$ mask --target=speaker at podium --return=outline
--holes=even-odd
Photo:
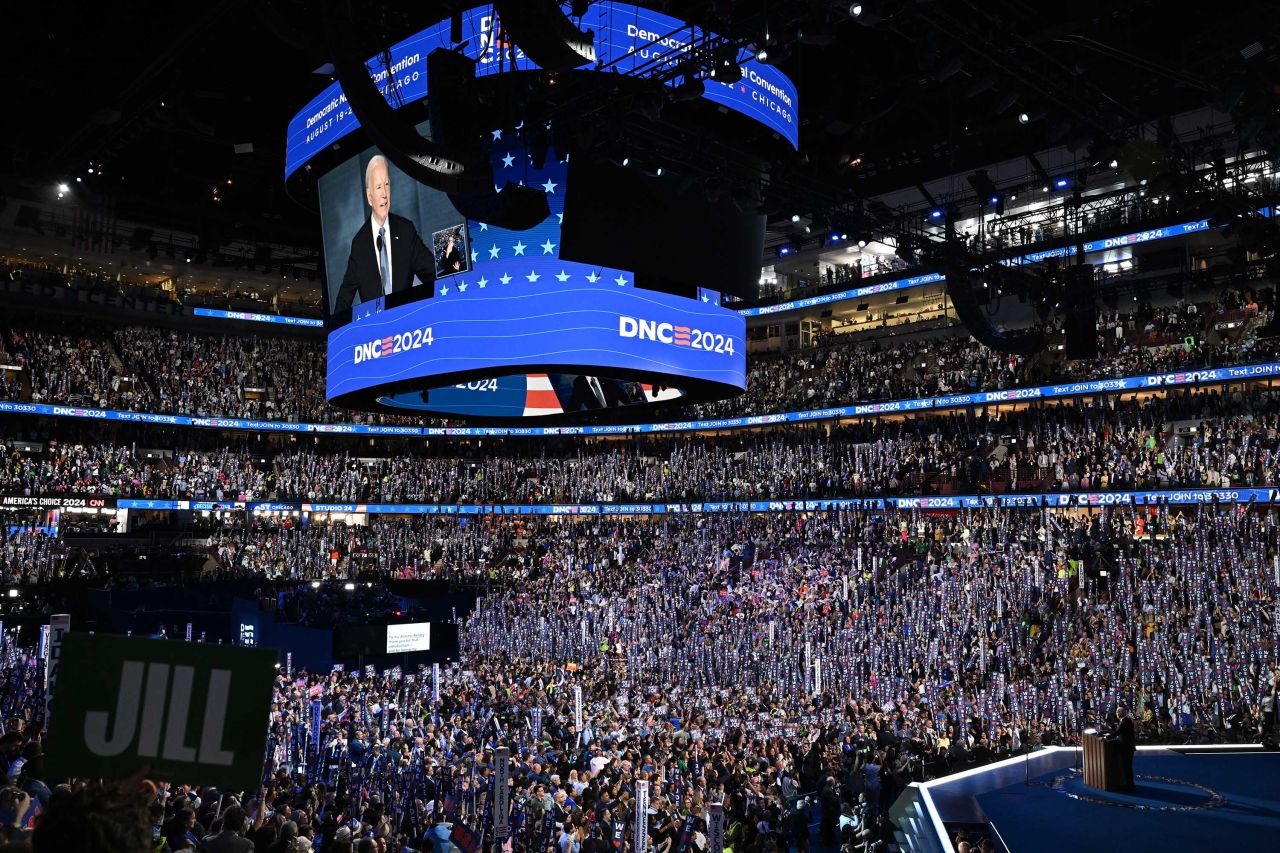
[[[1083,735],[1083,752],[1084,780],[1086,785],[1104,791],[1118,791],[1127,789],[1129,785],[1126,764],[1131,759],[1120,740],[1099,735],[1095,732],[1086,731]]]

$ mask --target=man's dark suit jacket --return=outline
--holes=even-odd
[[[1127,716],[1118,725],[1116,734],[1124,749],[1131,752],[1136,748],[1136,726],[1131,716]]]
[[[391,287],[392,293],[410,290],[414,275],[420,280],[424,298],[433,295],[435,275],[435,257],[424,245],[413,223],[409,219],[390,213],[387,219],[392,276]],[[339,290],[334,308],[335,313],[350,309],[358,292],[363,303],[383,295],[374,236],[368,217],[352,239],[348,265]]]
[[[252,841],[236,833],[224,831],[216,835],[208,835],[203,840],[203,849],[208,853],[253,853],[254,845]]]

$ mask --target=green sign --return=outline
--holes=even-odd
[[[252,790],[260,785],[277,654],[274,650],[215,646],[168,641],[72,633],[64,638],[46,758],[49,773],[59,776],[126,778],[143,769],[151,779]]]

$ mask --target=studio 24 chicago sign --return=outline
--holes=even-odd
[[[58,776],[125,778],[144,769],[149,778],[193,784],[208,784],[244,790],[257,788],[261,779],[276,655],[275,650],[209,646],[169,641],[69,633],[63,641],[47,751],[50,772]]]

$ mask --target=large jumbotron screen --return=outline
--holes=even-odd
[[[445,193],[415,183],[373,148],[357,149],[316,179],[323,234],[325,303],[330,320],[328,397],[339,405],[386,412],[441,414],[483,419],[554,418],[601,410],[628,410],[659,402],[725,396],[745,386],[745,323],[740,315],[722,306],[715,288],[699,288],[688,298],[637,286],[637,274],[629,269],[570,261],[561,255],[570,177],[569,154],[553,149],[535,165],[519,122],[486,128],[484,141],[497,187],[509,182],[543,190],[551,215],[530,230],[508,230],[462,216]],[[426,55],[434,48],[456,48],[477,59],[477,75],[493,73],[494,22],[485,8],[463,14],[464,45],[453,45],[444,21],[396,45],[370,71],[393,103],[403,105],[426,95]],[[620,67],[629,63],[677,61],[687,43],[672,35],[682,22],[626,4],[602,2],[591,7],[599,57]],[[795,88],[779,71],[743,57],[744,75],[738,86],[708,84],[706,99],[760,122],[795,144]],[[359,126],[336,83],[311,102],[290,124],[286,175]],[[517,52],[516,70],[534,67]]]

